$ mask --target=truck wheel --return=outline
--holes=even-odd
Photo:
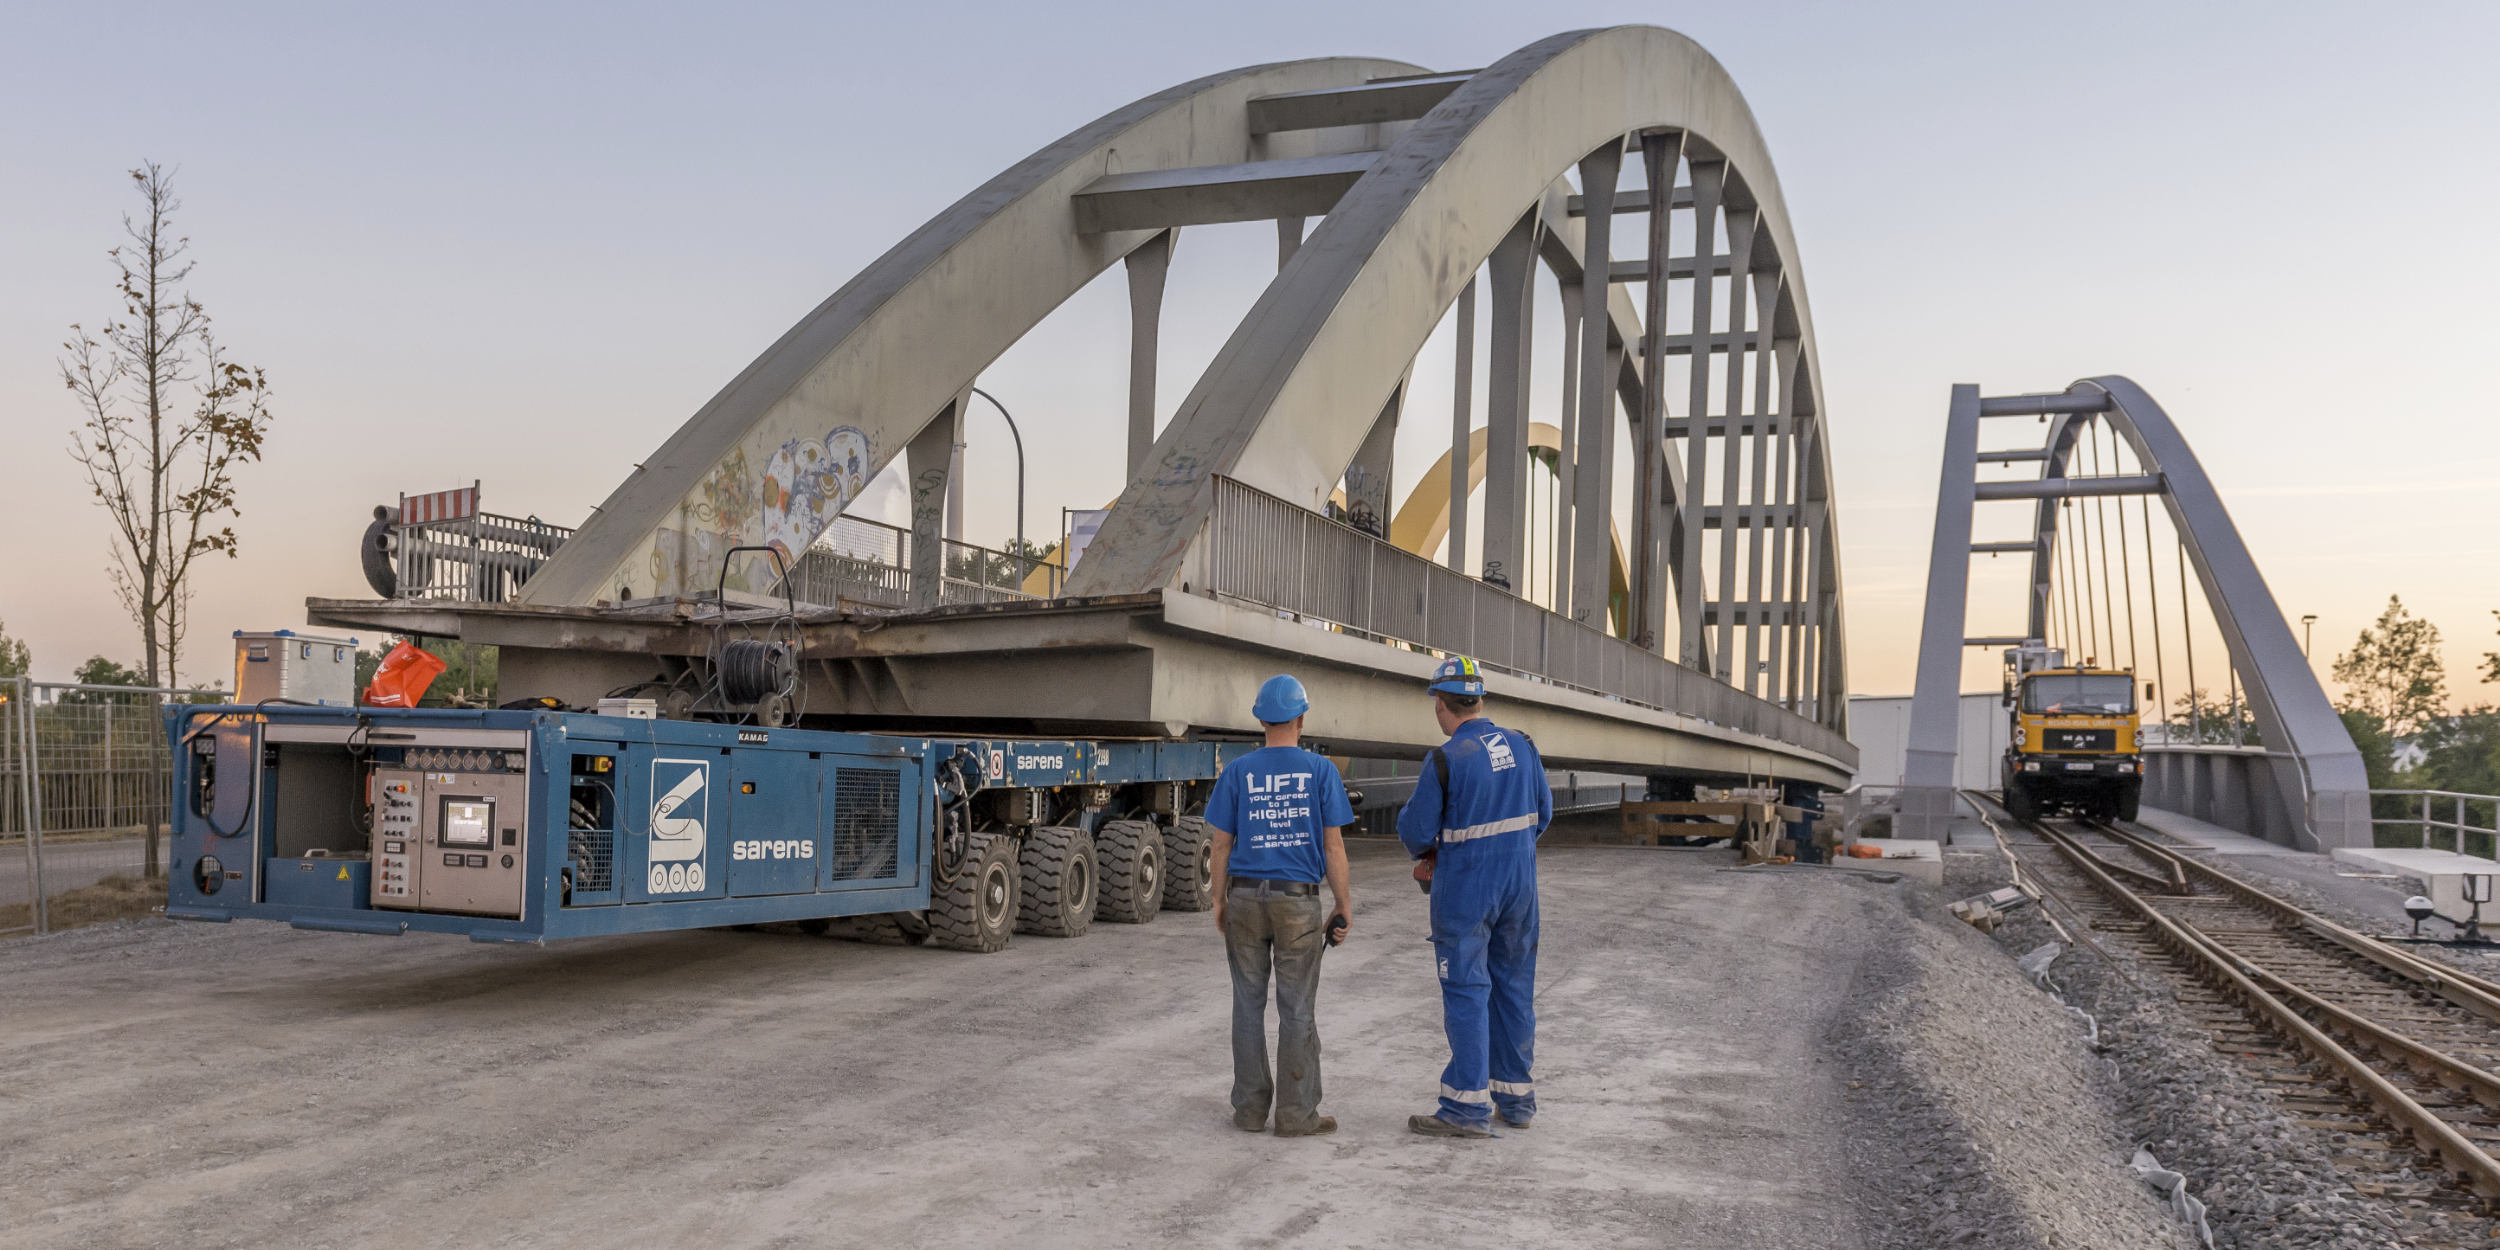
[[[1148,820],[1124,820],[1105,823],[1095,838],[1100,880],[1096,918],[1107,922],[1138,923],[1149,922],[1162,907],[1164,886],[1162,832]]]
[[[1213,851],[1211,830],[1203,818],[1194,816],[1178,817],[1163,834],[1164,864],[1163,907],[1174,911],[1199,912],[1210,910],[1213,905]]]
[[[1003,833],[971,833],[964,862],[951,881],[934,887],[929,912],[930,940],[941,948],[988,953],[1003,949],[1010,941],[1018,915],[1020,888],[1016,841]]]
[[[2018,781],[2008,781],[2004,791],[2004,805],[2009,815],[2018,821],[2027,822],[2038,819],[2039,810],[2028,789]]]
[[[1074,937],[1085,933],[1096,909],[1097,864],[1093,837],[1078,828],[1036,827],[1026,841],[1019,859],[1022,876],[1018,930],[1043,936]]]
[[[2140,790],[2129,789],[2122,792],[2116,804],[2115,815],[2117,820],[2125,822],[2134,822],[2138,820],[2140,808]]]
[[[830,922],[816,922],[827,926],[823,931],[835,937],[870,944],[893,946],[917,946],[930,939],[933,929],[929,924],[906,924],[906,913],[884,913],[836,919]]]

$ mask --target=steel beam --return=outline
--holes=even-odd
[[[2052,477],[2034,481],[1982,482],[1975,485],[1975,498],[1981,501],[2028,500],[2157,494],[2164,490],[2160,474]]]
[[[1666,618],[1672,556],[1667,548],[1672,523],[1664,481],[1666,447],[1663,427],[1666,410],[1663,370],[1648,368],[1633,425],[1634,476],[1633,535],[1628,581],[1630,617],[1627,635],[1644,650],[1659,650]],[[1643,273],[1645,304],[1642,321],[1644,359],[1655,362],[1666,324],[1673,257],[1670,253],[1670,214],[1659,200],[1672,188],[1681,150],[1681,135],[1654,132],[1641,135],[1641,153],[1649,200]]]
[[[2062,392],[2049,394],[2031,394],[1984,398],[1980,400],[1979,416],[1986,417],[2028,416],[2095,413],[2107,410],[2108,401],[2105,396]]]
[[[1945,839],[1958,801],[1956,786],[1961,668],[1968,588],[1980,398],[1976,385],[1954,385],[1947,418],[1928,570],[1928,581],[1906,751],[1901,802],[1901,837]]]
[[[1674,256],[1667,258],[1664,276],[1669,280],[1696,277],[1707,266],[1708,273],[1715,276],[1725,276],[1738,271],[1741,258],[1730,255],[1717,255],[1705,261],[1695,256]],[[1616,283],[1644,283],[1652,280],[1652,262],[1645,259],[1612,261],[1609,270],[1609,280]]]
[[[1176,169],[1160,169],[1104,175],[1072,196],[1077,231],[1084,233],[1166,229],[1179,226],[1325,215],[1380,158],[1378,152],[1360,152]]]
[[[1645,188],[1632,190],[1618,195],[1611,210],[1616,214],[1638,214],[1652,211],[1649,194]],[[1670,209],[1689,209],[1694,204],[1692,188],[1688,186],[1675,186],[1670,190]],[[1585,197],[1574,195],[1567,198],[1565,211],[1569,217],[1586,217]]]
[[[1387,537],[1393,501],[1392,481],[1394,440],[1408,383],[1403,378],[1391,393],[1372,423],[1367,435],[1345,473],[1343,478],[1349,522],[1357,528],[1378,537]]]

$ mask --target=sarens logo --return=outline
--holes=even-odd
[[[705,887],[703,860],[707,843],[709,761],[656,759],[652,763],[652,806],[650,812],[646,887],[650,894],[700,893]]]
[[[807,860],[815,858],[815,845],[812,839],[792,840],[740,840],[732,842],[732,858],[739,861],[774,860]]]

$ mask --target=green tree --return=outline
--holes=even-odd
[[[2376,623],[2360,633],[2351,651],[2338,655],[2331,670],[2336,680],[2345,686],[2344,708],[2365,710],[2377,717],[2390,735],[2400,738],[2412,736],[2442,714],[2445,701],[2444,666],[2440,656],[2440,632],[2434,624],[2411,615],[2394,595]]]
[[[2401,788],[2393,761],[2395,743],[2378,717],[2365,710],[2349,708],[2340,711],[2340,717],[2364,762],[2369,787],[2373,789]]]
[[[2480,706],[2436,721],[2426,728],[2420,740],[2426,756],[2415,772],[2423,788],[2500,796],[2500,707]]]
[[[2500,651],[2484,652],[2483,682],[2488,683],[2500,682]],[[2500,610],[2494,610],[2492,614],[2496,619],[2500,619]]]
[[[2210,698],[2208,691],[2200,687],[2177,698],[2166,724],[2172,741],[2225,744],[2254,744],[2257,740],[2252,711],[2244,702],[2234,709],[2228,699]]]
[[[173,217],[179,206],[167,172],[151,162],[129,172],[142,207],[123,221],[128,243],[109,251],[116,268],[120,316],[106,319],[93,335],[75,323],[57,367],[84,415],[69,449],[113,527],[111,573],[118,596],[142,635],[141,671],[148,685],[176,684],[192,589],[193,560],[214,551],[236,556],[237,536],[221,519],[240,515],[233,469],[258,458],[271,416],[264,372],[226,359],[203,307],[183,287],[191,271],[188,239],[174,234]]]
[[[14,639],[6,633],[4,622],[0,622],[0,680],[26,676],[30,671],[31,665],[29,647],[21,640]]]
[[[73,681],[82,685],[110,687],[144,687],[150,684],[143,673],[101,655],[95,655],[80,665],[73,675]],[[119,695],[95,690],[62,692],[59,699],[60,704],[76,706],[99,706],[109,703],[129,704],[145,697],[137,694]]]

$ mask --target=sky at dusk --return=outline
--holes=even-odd
[[[2197,449],[2288,616],[2315,613],[2320,667],[2395,595],[2446,631],[2450,689],[2460,704],[2500,700],[2476,672],[2500,642],[2500,445],[2487,366],[2500,339],[2500,168],[2490,158],[2500,107],[2489,65],[2500,9],[2485,4],[1711,5],[1098,4],[1045,5],[13,5],[0,12],[0,387],[0,619],[50,680],[96,652],[134,660],[139,646],[104,577],[108,531],[66,451],[78,414],[55,366],[68,326],[114,315],[109,261],[135,162],[173,166],[198,267],[190,280],[233,356],[269,371],[277,415],[266,462],[242,471],[241,558],[203,562],[185,677],[218,679],[232,629],[303,628],[305,597],[366,595],[354,547],[375,503],[481,479],[489,510],[574,523],[763,348],[866,263],[992,174],[1097,115],[1172,84],[1239,64],[1352,53],[1465,69],[1567,28],[1642,21],[1683,30],[1716,55],[1746,94],[1778,166],[1815,320],[1837,483],[1854,691],[1909,690],[1947,390],[1958,381],[2005,393],[2123,372],[2160,399]],[[1127,301],[1117,271],[1080,294],[981,378],[1024,422],[1036,535],[1056,536],[1060,507],[1100,507],[1121,485]],[[1176,405],[1274,271],[1273,231],[1260,225],[1185,230],[1165,311],[1161,402]],[[986,408],[971,419],[967,538],[996,546],[1013,530],[1014,459]],[[1426,347],[1398,460],[1398,494],[1447,446],[1448,336]],[[1976,633],[2011,628],[2017,601],[1975,606]],[[1549,352],[1534,383],[1543,420],[1556,401]]]

